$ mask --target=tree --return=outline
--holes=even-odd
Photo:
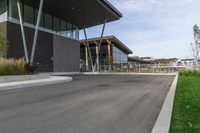
[[[0,58],[2,58],[6,56],[7,46],[7,42],[4,36],[3,37],[3,32],[0,31]]]
[[[200,58],[199,53],[200,55],[200,31],[198,26],[196,24],[193,28],[194,39],[194,43],[195,44],[191,43],[192,49],[192,53],[195,63],[194,62],[194,66],[197,70],[199,67],[199,63],[198,63]]]

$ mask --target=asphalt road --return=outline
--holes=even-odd
[[[174,77],[172,76],[144,76],[122,75],[105,75],[103,76],[75,76],[73,81],[68,83],[37,87],[18,89],[16,90],[0,91],[0,133],[150,133],[156,120],[162,106],[164,100]]]

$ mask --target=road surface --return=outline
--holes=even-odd
[[[74,76],[74,81],[62,84],[48,85],[49,86],[32,87],[14,90],[0,91],[0,133],[150,133],[156,120],[174,77],[175,76],[148,76],[126,75],[113,75],[85,76]]]

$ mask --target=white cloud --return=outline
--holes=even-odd
[[[162,57],[177,57],[184,58],[190,56],[190,44],[193,40],[193,33],[192,29],[195,23],[200,25],[200,8],[199,10],[200,0],[109,0],[113,5],[123,13],[124,17],[119,21],[109,23],[106,27],[105,35],[114,35],[117,37],[129,47],[133,50],[135,55],[145,56]],[[101,32],[100,27],[96,27],[88,30],[89,37],[99,36]]]
[[[193,41],[193,37],[192,28],[195,23],[200,24],[200,11],[199,9],[200,1],[196,0],[137,0],[109,0],[121,11],[122,11],[125,17],[123,19],[119,24],[129,24],[129,28],[126,28],[126,26],[122,27],[124,30],[120,31],[121,38],[127,43],[129,47],[133,48],[136,54],[140,55],[144,55],[149,54],[149,56],[163,57],[171,57],[173,56],[185,58],[185,56],[190,56],[190,42]],[[135,26],[136,24],[137,28],[130,28]]]
[[[152,7],[153,6],[159,5],[162,3],[158,0],[147,0],[149,1],[145,0],[111,0],[112,4],[117,7],[117,8],[123,12],[136,12],[146,10]]]

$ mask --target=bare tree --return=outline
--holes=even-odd
[[[198,69],[199,67],[199,63],[198,63],[200,58],[199,53],[200,55],[200,31],[198,26],[196,24],[193,28],[193,33],[194,31],[193,35],[194,33],[194,43],[195,44],[191,43],[192,49],[192,54],[195,61],[194,67],[196,68],[194,69]]]

